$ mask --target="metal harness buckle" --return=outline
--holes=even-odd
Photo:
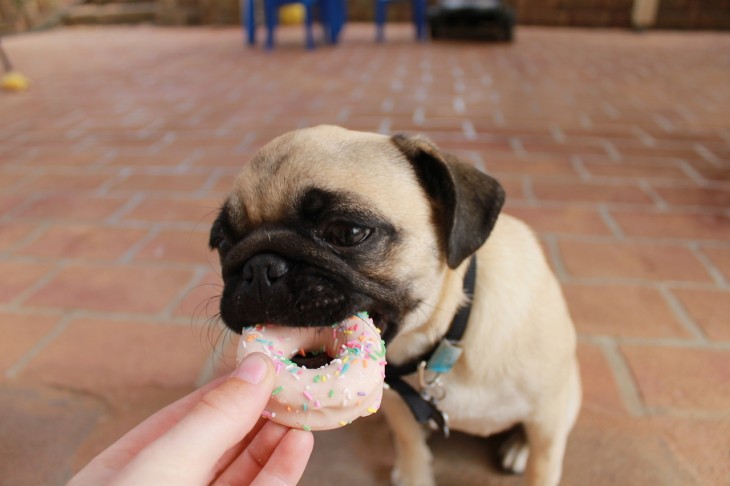
[[[427,370],[427,361],[422,361],[418,367],[418,383],[421,397],[430,403],[435,407],[438,402],[446,396],[446,391],[440,378],[442,373],[433,372]],[[441,426],[434,419],[430,419],[428,423],[431,429],[435,431],[440,429],[447,439],[450,433],[449,426],[449,419],[447,414],[439,409],[439,413],[443,416],[444,422]]]

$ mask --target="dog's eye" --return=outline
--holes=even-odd
[[[226,253],[230,248],[230,244],[226,237],[222,235],[217,235],[211,238],[210,245],[211,249],[215,249],[222,255]]]
[[[353,246],[361,243],[372,233],[372,229],[355,226],[347,223],[334,223],[328,227],[323,235],[326,241],[337,246],[344,246],[342,247]]]
[[[222,238],[218,241],[216,246],[219,252],[224,253],[230,248],[230,244],[226,238]]]

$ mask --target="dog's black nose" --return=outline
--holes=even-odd
[[[282,258],[273,254],[260,254],[249,259],[244,265],[242,272],[243,283],[261,291],[272,286],[279,280],[288,273],[289,269],[288,263]]]

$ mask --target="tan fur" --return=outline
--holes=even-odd
[[[559,482],[565,443],[580,406],[580,384],[575,352],[575,332],[561,291],[536,239],[525,223],[502,213],[486,243],[477,252],[479,270],[470,321],[462,343],[464,354],[450,373],[442,377],[447,395],[437,405],[448,414],[452,429],[478,435],[489,435],[523,422],[530,444],[527,484],[552,486]],[[397,227],[404,241],[387,261],[370,270],[408,284],[421,303],[401,324],[400,332],[388,347],[388,361],[397,364],[423,353],[444,335],[457,308],[464,302],[462,279],[467,263],[455,270],[449,269],[440,253],[428,200],[407,160],[385,136],[325,126],[285,134],[264,147],[238,177],[229,203],[245,213],[246,224],[259,225],[282,219],[291,208],[291,201],[310,186],[356,194],[365,206],[375,208]],[[411,486],[433,485],[430,453],[425,443],[425,435],[401,399],[392,392],[386,392],[382,407],[394,433],[397,453],[394,483]],[[285,169],[276,170],[282,158],[287,160]]]
[[[527,483],[533,485],[556,485],[559,481],[565,442],[577,415],[581,399],[579,375],[575,352],[575,333],[561,290],[544,257],[540,246],[528,227],[520,221],[503,213],[486,243],[477,253],[479,268],[471,317],[462,345],[464,353],[451,372],[441,377],[447,393],[438,406],[449,415],[452,429],[476,435],[489,435],[506,429],[518,423],[524,423],[530,443]],[[461,276],[465,270],[464,266],[456,271],[448,270],[445,280],[449,289],[435,307],[444,311],[436,318],[409,332],[399,334],[388,347],[388,359],[396,363],[420,354],[424,347],[424,336],[443,336],[458,305],[463,297]],[[428,456],[416,446],[401,446],[397,450],[411,450],[411,456],[399,454],[396,465],[398,483],[406,485],[433,485]],[[389,396],[384,402],[384,410],[398,442],[411,442],[415,422],[408,410]]]

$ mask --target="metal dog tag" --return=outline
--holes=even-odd
[[[428,361],[426,366],[426,370],[437,374],[448,373],[452,368],[461,355],[463,350],[459,347],[446,339],[443,339],[438,346],[434,353]]]

